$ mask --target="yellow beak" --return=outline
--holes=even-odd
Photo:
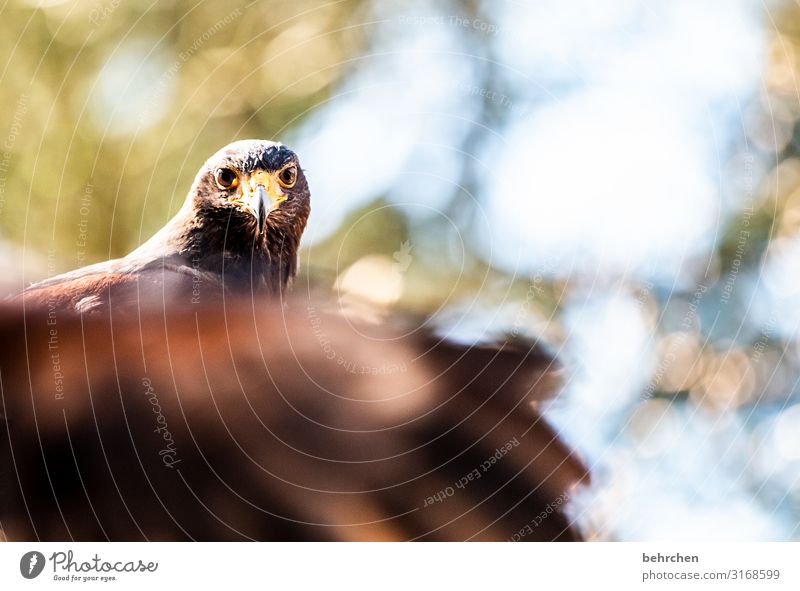
[[[259,170],[244,178],[242,184],[242,200],[247,208],[257,219],[259,232],[262,232],[267,215],[288,198],[273,175],[265,171]]]

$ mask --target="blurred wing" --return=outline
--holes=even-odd
[[[419,332],[402,333],[356,326],[310,302],[295,300],[286,308],[259,301],[230,299],[225,305],[150,307],[135,315],[105,312],[87,317],[60,315],[54,322],[46,310],[0,309],[0,339],[27,345],[0,355],[0,383],[9,435],[0,480],[7,488],[0,518],[10,540],[86,540],[506,540],[573,540],[579,538],[562,509],[573,488],[587,477],[582,463],[558,438],[530,402],[552,391],[553,360],[538,349],[459,347]]]

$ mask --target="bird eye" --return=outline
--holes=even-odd
[[[289,166],[280,171],[278,175],[278,179],[281,185],[286,188],[291,188],[295,184],[297,176],[297,168],[294,166]]]
[[[215,179],[219,187],[225,189],[230,189],[235,188],[238,184],[238,177],[234,171],[228,168],[221,168],[216,170],[215,175]]]

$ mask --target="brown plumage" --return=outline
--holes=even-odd
[[[16,345],[0,350],[0,529],[12,540],[572,540],[580,538],[563,511],[566,497],[588,476],[582,464],[560,440],[533,405],[555,390],[556,362],[537,346],[466,347],[448,343],[423,330],[370,329],[324,311],[325,305],[284,294],[297,270],[297,249],[311,208],[308,186],[294,154],[279,144],[254,140],[234,143],[213,156],[201,169],[179,214],[151,239],[124,258],[73,271],[28,288],[19,302],[0,306],[0,340]]]
[[[310,194],[308,185],[296,155],[282,144],[261,140],[242,140],[228,145],[212,156],[199,171],[182,208],[169,223],[150,239],[125,257],[93,265],[60,275],[29,287],[21,295],[29,304],[41,303],[57,309],[96,310],[105,306],[124,307],[138,306],[142,297],[153,298],[167,294],[195,301],[201,285],[224,289],[237,288],[272,295],[281,294],[296,275],[298,247],[310,212]],[[174,288],[187,285],[182,278],[187,276],[193,278],[192,289],[177,295]]]
[[[580,538],[563,512],[565,499],[586,476],[585,468],[536,411],[534,404],[552,393],[557,383],[554,360],[537,347],[470,347],[455,345],[419,330],[408,333],[359,326],[324,311],[322,304],[292,297],[287,308],[263,300],[226,297],[224,303],[208,298],[193,309],[168,299],[150,303],[135,315],[113,309],[85,316],[33,306],[0,308],[0,340],[19,344],[0,353],[0,388],[7,425],[0,430],[0,449],[6,452],[0,468],[0,522],[10,540],[41,540],[572,540]]]

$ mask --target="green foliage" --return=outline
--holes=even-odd
[[[337,27],[362,5],[359,0],[332,3],[271,1],[255,3],[132,2],[99,2],[19,3],[4,9],[0,30],[0,61],[4,69],[0,91],[3,109],[0,115],[0,235],[33,255],[55,249],[55,271],[125,253],[155,231],[178,209],[197,169],[210,154],[230,141],[247,137],[284,138],[312,107],[324,100],[345,71],[347,60],[364,48],[363,30]],[[28,268],[31,278],[45,274],[43,269]]]

